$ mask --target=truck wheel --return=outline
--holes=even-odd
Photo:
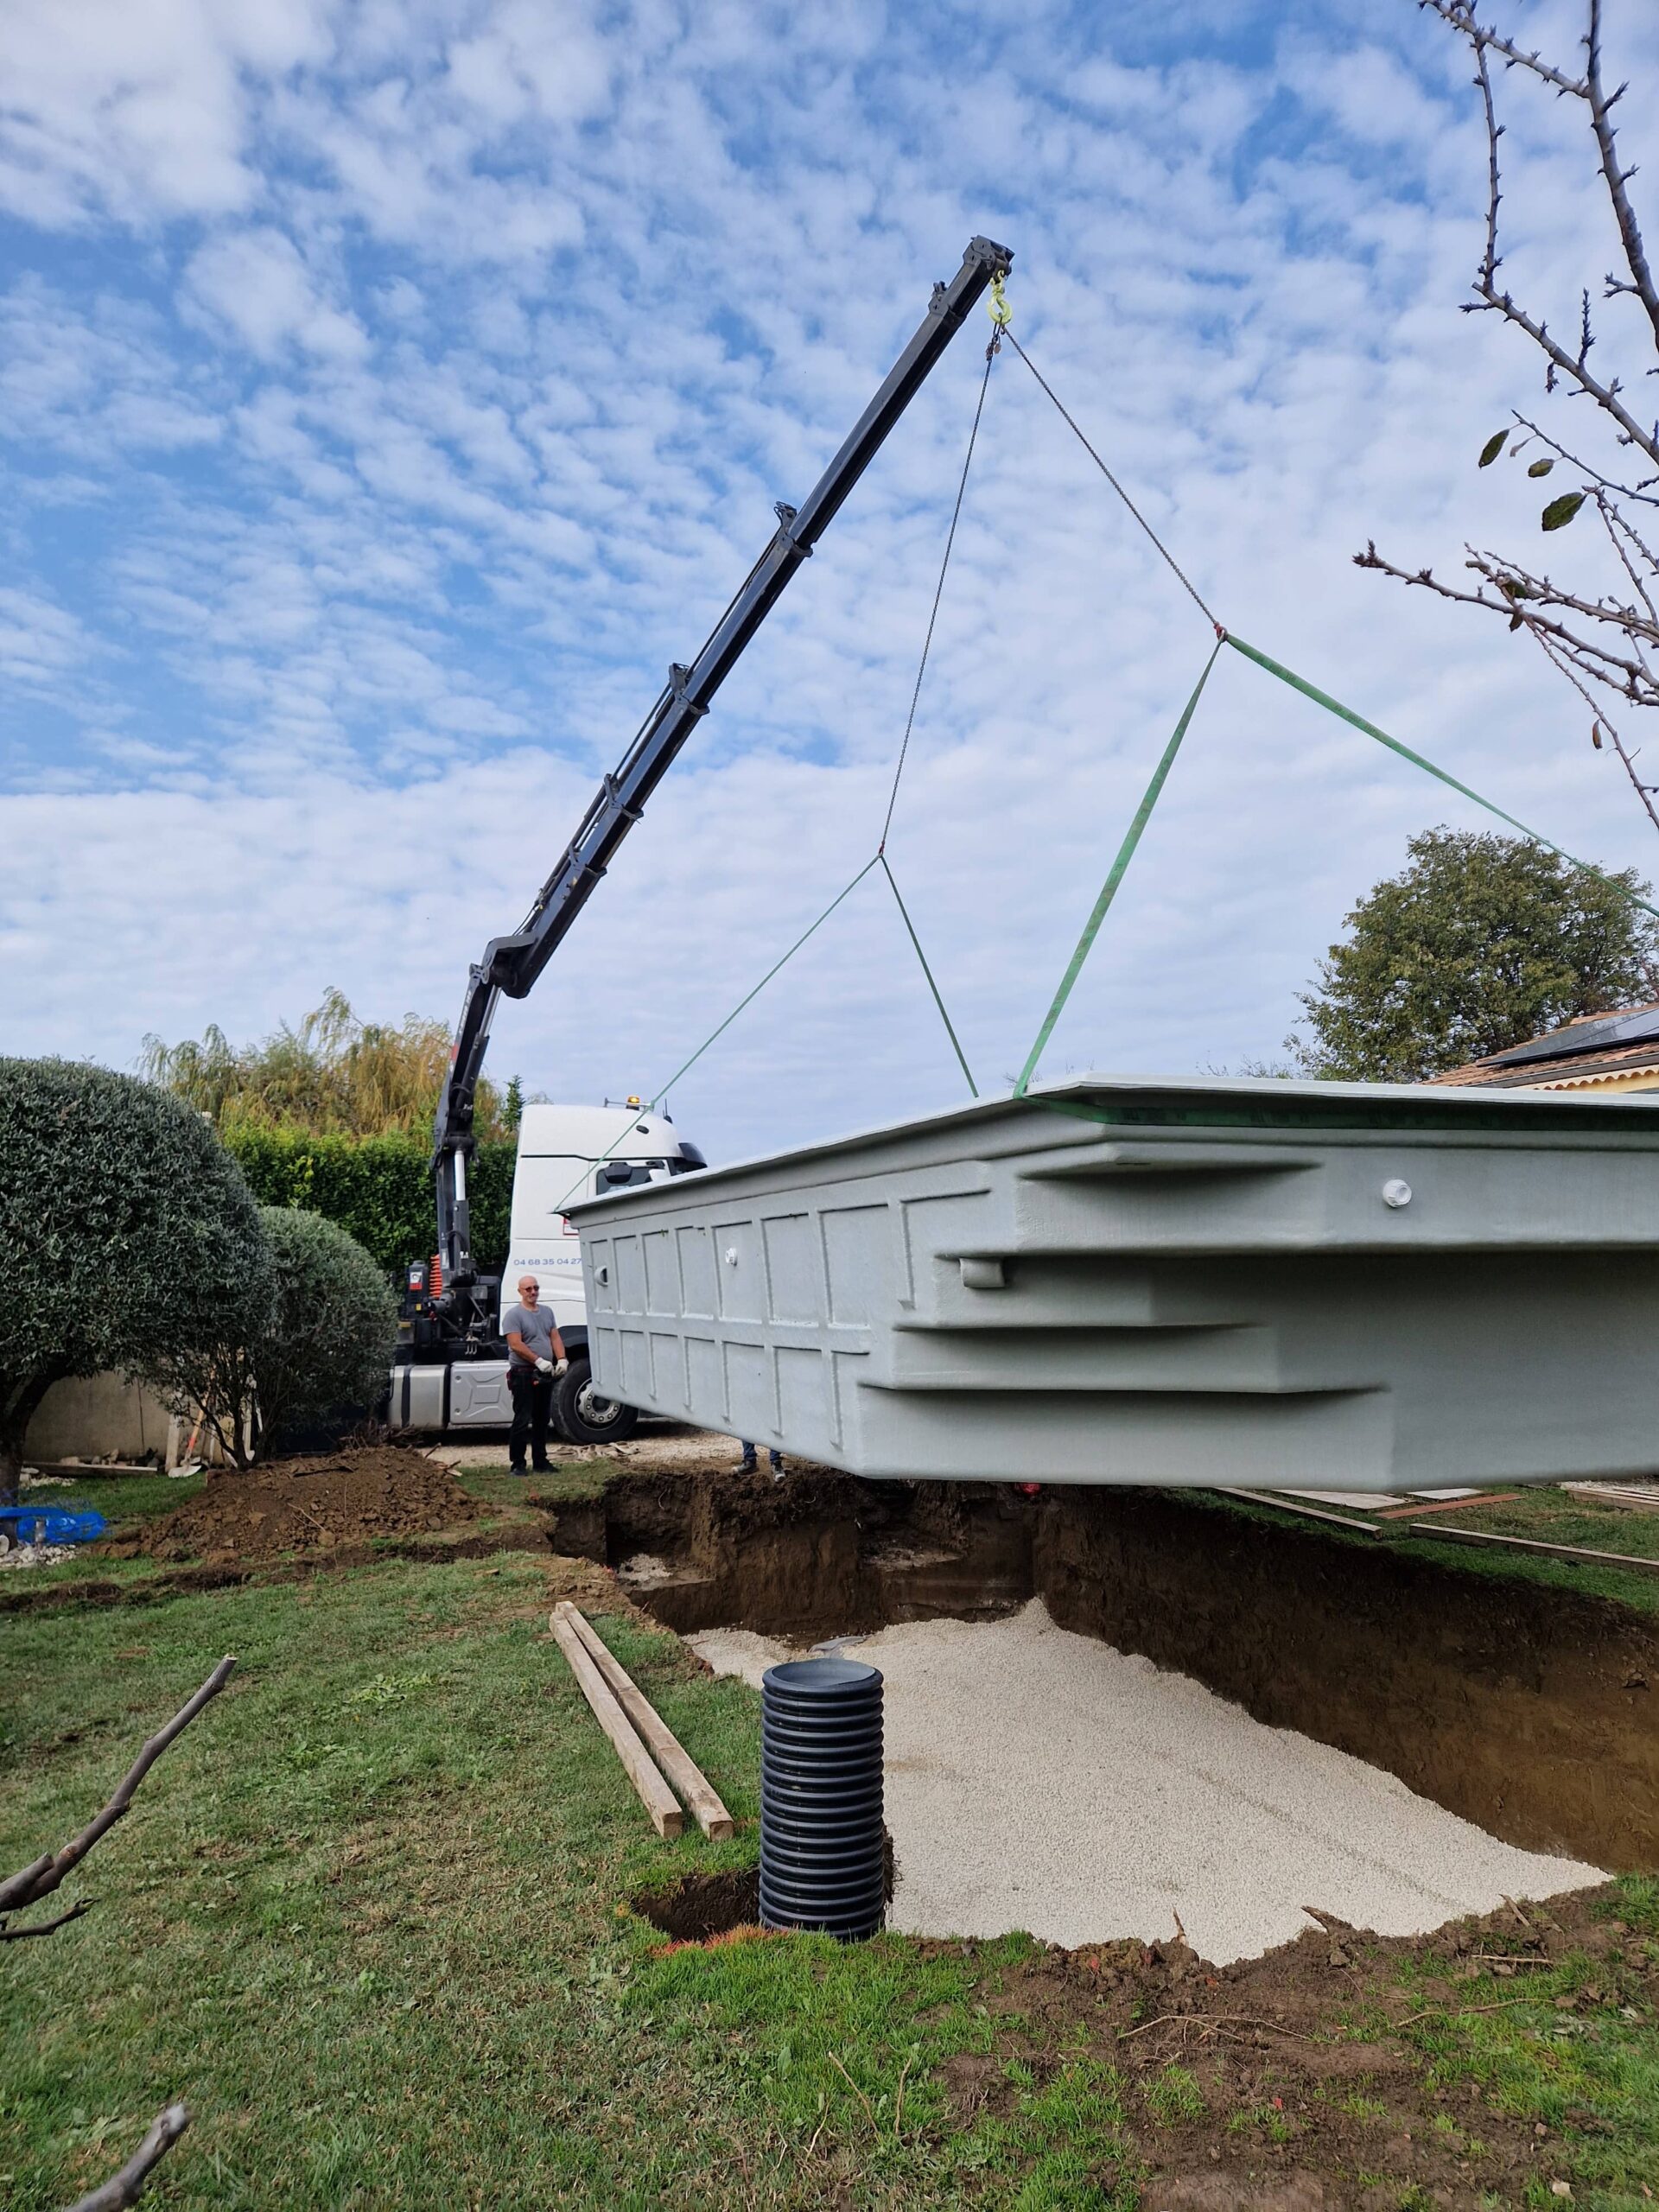
[[[551,1414],[562,1433],[571,1443],[600,1446],[623,1441],[632,1433],[640,1418],[637,1409],[604,1397],[594,1389],[589,1362],[575,1359],[555,1386]]]

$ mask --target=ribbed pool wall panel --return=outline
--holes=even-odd
[[[1240,1081],[1163,1082],[1087,1077],[1020,1102],[1007,1099],[588,1202],[573,1211],[581,1232],[595,1383],[622,1401],[871,1477],[1363,1489],[1652,1473],[1659,1459],[1659,1100]]]

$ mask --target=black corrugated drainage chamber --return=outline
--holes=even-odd
[[[763,1675],[760,1899],[761,1923],[769,1929],[823,1931],[849,1941],[869,1937],[882,1926],[885,1910],[885,1834],[883,1821],[883,1676],[875,1667],[836,1656],[774,1664]]]

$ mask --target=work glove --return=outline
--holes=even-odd
[[[556,1371],[554,1363],[546,1357],[538,1357],[536,1363],[538,1372],[546,1375],[553,1375]]]
[[[554,1370],[556,1376],[563,1376],[567,1371],[569,1365],[568,1358],[562,1358],[557,1362]]]

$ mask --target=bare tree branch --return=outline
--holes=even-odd
[[[1609,278],[1609,292],[1632,292],[1646,310],[1656,340],[1659,343],[1659,296],[1645,254],[1643,238],[1625,188],[1633,171],[1620,170],[1610,111],[1626,89],[1622,84],[1609,98],[1604,92],[1600,70],[1601,0],[1589,0],[1589,27],[1586,40],[1587,62],[1583,94],[1588,105],[1601,162],[1631,281],[1628,285]]]
[[[1649,591],[1648,584],[1630,557],[1630,546],[1633,544],[1638,553],[1648,560],[1651,573],[1659,575],[1659,569],[1639,536],[1618,512],[1603,489],[1598,486],[1592,495],[1612,550],[1642,601],[1649,619],[1659,632],[1659,611]]]
[[[1659,430],[1643,426],[1619,399],[1617,378],[1604,385],[1586,365],[1590,341],[1586,321],[1579,353],[1575,357],[1552,338],[1545,323],[1534,318],[1506,290],[1499,290],[1496,276],[1501,264],[1497,223],[1501,200],[1498,143],[1504,128],[1497,120],[1488,59],[1489,48],[1555,85],[1560,92],[1590,101],[1588,81],[1574,81],[1543,65],[1536,55],[1524,55],[1492,31],[1477,22],[1471,8],[1459,0],[1421,0],[1421,3],[1470,40],[1474,55],[1489,150],[1489,192],[1484,248],[1473,286],[1477,297],[1465,312],[1496,311],[1529,337],[1550,361],[1551,370],[1568,378],[1618,424],[1624,436],[1659,464]],[[1623,213],[1615,206],[1628,260],[1633,253],[1646,270],[1641,236],[1620,177]],[[1599,40],[1599,0],[1588,0]],[[1600,100],[1604,122],[1611,101]]]
[[[1508,63],[1529,70],[1561,92],[1585,98],[1587,88],[1583,81],[1570,79],[1541,60],[1538,52],[1523,52],[1495,31],[1478,25],[1471,0],[1419,0],[1454,29],[1500,54]]]
[[[68,2212],[118,2212],[134,2204],[143,2191],[153,2170],[189,2126],[191,2116],[183,2102],[176,2102],[164,2110],[152,2125],[131,2158],[110,2179],[68,2208]]]
[[[1623,616],[1556,590],[1547,582],[1491,555],[1479,555],[1471,547],[1469,565],[1498,589],[1500,596],[1490,596],[1484,588],[1472,593],[1448,585],[1426,567],[1414,571],[1400,568],[1378,554],[1373,543],[1353,558],[1356,565],[1377,571],[1458,603],[1482,607],[1518,627],[1517,614],[1537,631],[1548,635],[1592,679],[1608,683],[1637,705],[1659,707],[1659,683],[1640,658],[1622,655],[1590,639],[1581,639],[1560,623],[1535,612],[1527,602],[1533,600],[1577,608],[1625,628]],[[1505,582],[1520,587],[1512,595],[1502,588]]]
[[[16,1929],[0,1923],[0,1942],[18,1941],[46,1936],[91,1910],[93,1900],[84,1899],[79,1901],[66,1911],[52,1920]]]
[[[1655,810],[1654,796],[1656,787],[1643,783],[1636,769],[1635,757],[1627,747],[1618,729],[1587,690],[1573,667],[1529,620],[1526,624],[1550,663],[1565,677],[1592,710],[1594,720],[1592,729],[1605,732],[1611,741],[1640,804],[1656,829],[1659,830],[1659,810]]]
[[[1465,308],[1465,312],[1496,311],[1529,337],[1545,354],[1555,370],[1567,377],[1618,423],[1625,441],[1637,447],[1659,465],[1659,429],[1644,427],[1620,401],[1618,380],[1605,385],[1589,372],[1582,359],[1569,353],[1548,334],[1548,327],[1517,306],[1508,291],[1499,294],[1491,282],[1478,283],[1478,303]]]
[[[1595,480],[1604,490],[1643,504],[1659,506],[1659,493],[1653,487],[1659,483],[1659,477],[1644,478],[1632,486],[1621,483],[1567,447],[1536,422],[1517,410],[1512,410],[1514,421],[1531,436],[1548,447],[1554,454]]]
[[[21,1910],[51,1894],[129,1808],[137,1788],[151,1767],[182,1731],[224,1687],[237,1662],[233,1656],[223,1657],[207,1681],[166,1726],[148,1739],[106,1805],[86,1827],[54,1854],[44,1854],[0,1883],[0,1915]]]

